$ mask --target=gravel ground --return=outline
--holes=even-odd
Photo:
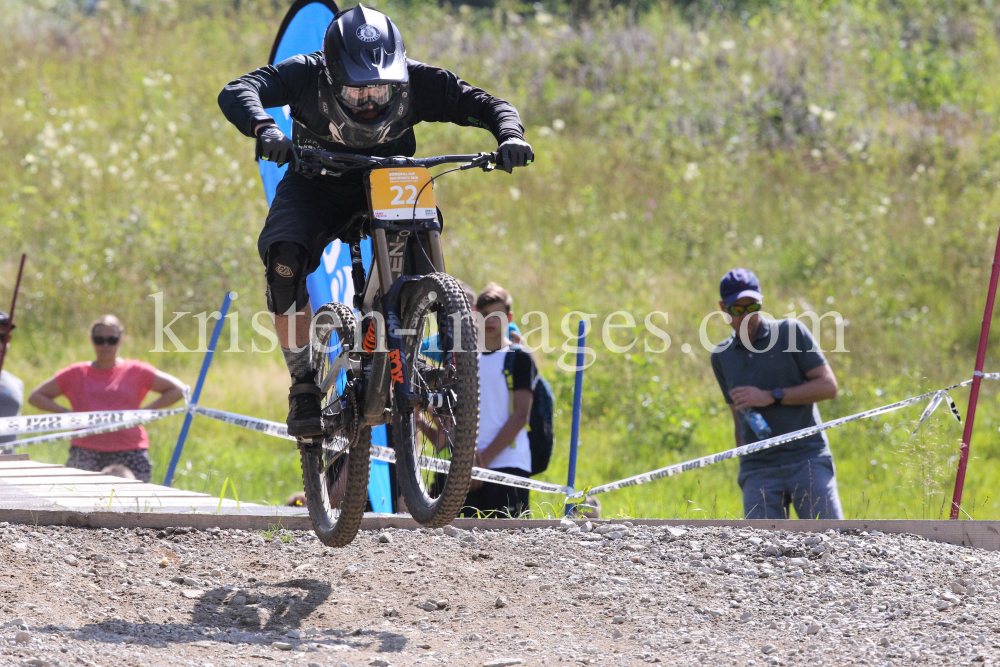
[[[849,532],[818,534],[715,528],[649,528],[622,523],[489,532],[392,530],[361,534],[350,547],[331,551],[305,532],[107,530],[0,525],[0,665],[240,665],[279,662],[306,666],[505,665],[637,665],[655,662],[677,665],[993,664],[1000,655],[999,554],[926,541],[917,537]]]

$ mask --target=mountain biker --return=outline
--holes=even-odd
[[[398,27],[383,13],[361,6],[337,13],[326,31],[322,50],[258,69],[227,84],[218,97],[223,114],[247,137],[257,137],[256,157],[282,165],[296,160],[293,146],[384,157],[413,156],[417,147],[412,127],[421,122],[445,122],[488,129],[498,141],[498,165],[509,173],[515,167],[526,167],[534,158],[515,107],[467,83],[449,71],[408,59]],[[265,268],[267,299],[292,382],[289,395],[288,434],[298,437],[322,436],[320,393],[310,366],[309,324],[310,316],[306,277],[318,267],[324,247],[333,239],[346,234],[353,215],[369,208],[361,172],[350,172],[339,177],[310,179],[289,169],[279,184],[257,244]],[[284,136],[264,108],[283,107],[294,121],[292,137]]]

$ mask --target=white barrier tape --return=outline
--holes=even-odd
[[[624,479],[591,488],[587,494],[598,494],[647,483],[658,479],[675,475],[774,447],[857,420],[868,418],[894,411],[955,388],[971,384],[972,379],[935,391],[929,392],[891,404],[834,420],[822,424],[735,448],[722,452],[679,463]],[[583,492],[578,492],[569,497],[573,499],[585,497]],[[1000,379],[1000,374],[996,374],[996,379]]]
[[[566,495],[569,491],[568,487],[539,481],[473,466],[472,478],[478,480],[543,492]],[[446,474],[450,471],[450,461],[431,457],[421,456],[418,461],[421,468]],[[396,459],[394,450],[388,447],[372,446],[372,458],[394,464]]]
[[[87,436],[124,430],[152,422],[172,415],[186,412],[187,408],[179,408],[171,411],[148,411],[152,413],[163,413],[129,420],[125,422],[104,426],[99,426],[86,429],[62,432],[18,440],[5,444],[5,446],[21,447],[31,445],[68,439],[82,438]]]
[[[234,413],[195,406],[191,410],[196,414],[229,424],[292,441],[298,441],[293,437],[288,435],[286,425],[278,422],[244,416]]]
[[[540,492],[556,494],[566,496],[572,491],[569,487],[556,484],[543,482],[504,473],[498,471],[474,467],[472,478],[484,481],[496,483],[503,485],[524,488]]]
[[[138,410],[87,412],[74,412],[46,415],[37,415],[0,418],[0,436],[29,433],[40,433],[114,425],[147,418],[158,419],[185,411],[186,407],[169,410]]]
[[[961,415],[957,406],[954,400],[947,391],[943,391],[949,403],[949,407],[952,414],[958,423],[962,423]]]
[[[909,439],[912,440],[926,420],[935,412],[945,397],[946,392],[942,390],[934,393],[933,397],[931,399],[921,415],[916,426],[912,432]]]
[[[196,406],[191,410],[197,414],[246,429],[294,441],[297,439],[287,435],[287,425],[272,421],[249,417],[233,413],[205,408]],[[567,494],[568,487],[537,481],[508,474],[476,467],[473,471],[472,478],[546,493]],[[420,456],[419,466],[424,469],[447,474],[450,467],[449,461],[432,457]],[[395,463],[395,451],[389,447],[372,446],[372,458],[390,463]]]

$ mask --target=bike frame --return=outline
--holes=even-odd
[[[371,353],[370,365],[363,374],[365,380],[361,412],[365,424],[373,426],[391,422],[390,389],[394,387],[397,396],[405,397],[405,404],[416,408],[421,399],[410,392],[403,336],[419,333],[401,329],[400,311],[406,287],[430,272],[446,272],[440,234],[442,230],[440,211],[433,218],[384,220],[376,218],[372,201],[371,174],[376,170],[397,167],[430,167],[448,163],[468,163],[457,169],[481,168],[488,172],[496,162],[496,154],[455,155],[418,159],[401,157],[383,158],[328,152],[312,149],[302,149],[293,168],[307,174],[324,176],[365,168],[364,183],[368,197],[367,218],[349,226],[358,232],[349,239],[356,308],[370,328],[375,326],[380,314],[384,324],[383,334],[386,345],[375,345]],[[366,226],[372,239],[374,263],[372,271],[365,272],[359,243],[366,237]],[[343,351],[334,362],[331,375],[335,377],[337,368],[351,364],[346,356],[356,351]],[[367,336],[367,332],[359,332],[358,341]]]

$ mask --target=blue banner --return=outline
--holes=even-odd
[[[322,0],[297,0],[289,10],[279,31],[268,64],[275,64],[295,55],[311,53],[321,49],[325,32],[338,8],[333,2]],[[320,265],[314,273],[307,277],[307,285],[313,310],[332,300],[352,306],[354,293],[349,250],[347,245],[335,240],[325,248]],[[390,513],[394,510],[390,488],[388,463],[372,459],[369,490],[373,512]],[[261,176],[268,205],[272,203],[278,183],[287,169],[266,161],[258,161]],[[288,136],[293,136],[292,121],[289,108],[285,107],[267,109],[279,128]],[[373,428],[372,445],[388,446],[385,426]],[[366,267],[370,268],[372,259],[370,241],[366,240],[362,243],[362,253]]]

